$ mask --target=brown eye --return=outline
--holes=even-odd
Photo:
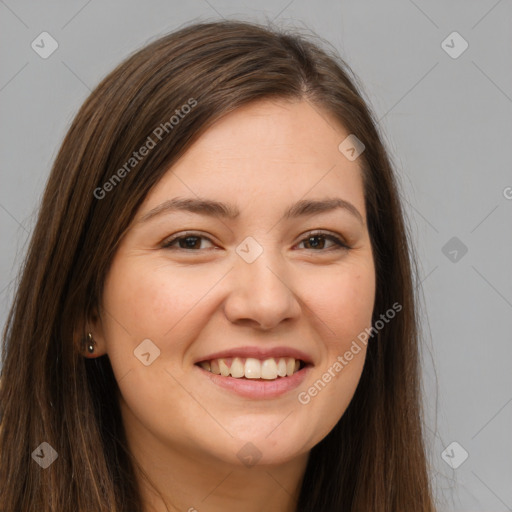
[[[208,238],[197,234],[184,234],[186,235],[176,236],[166,241],[162,244],[162,248],[194,251],[195,252],[201,248],[201,240],[207,240],[211,242]],[[177,242],[178,246],[175,247]]]
[[[334,245],[334,250],[341,249],[350,249],[350,247],[341,240],[341,239],[334,235],[322,233],[311,233],[304,239],[299,243],[304,243],[310,246],[305,249],[321,252],[326,252],[321,250],[325,248],[325,241],[327,240],[331,241]]]

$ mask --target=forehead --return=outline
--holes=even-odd
[[[364,195],[361,171],[358,160],[350,161],[339,151],[338,146],[350,133],[330,114],[306,101],[291,101],[279,99],[258,101],[242,107],[226,115],[210,127],[171,168],[146,199],[147,208],[176,196],[199,196],[241,204],[255,198],[265,199],[264,207],[307,197],[341,196],[353,202],[364,215]]]

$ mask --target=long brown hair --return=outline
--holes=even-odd
[[[422,431],[419,370],[418,321],[414,287],[416,271],[396,177],[357,78],[339,56],[305,36],[273,27],[234,21],[193,24],[154,41],[125,60],[100,83],[81,107],[61,146],[49,178],[4,334],[0,399],[2,414],[0,440],[0,509],[4,512],[60,511],[137,512],[143,511],[133,459],[128,451],[118,403],[118,387],[107,356],[87,360],[80,352],[87,322],[100,305],[104,281],[117,246],[142,201],[167,170],[213,122],[242,105],[264,98],[275,97],[307,100],[320,112],[329,112],[367,147],[360,157],[363,174],[368,225],[375,261],[377,283],[373,322],[396,302],[403,310],[370,341],[361,379],[348,409],[330,433],[311,450],[297,508],[301,512],[430,512],[434,510]],[[126,163],[162,123],[168,128],[160,142],[141,160],[127,168]],[[59,453],[55,462],[42,471],[30,455],[44,441]],[[193,105],[171,130],[171,117],[185,104]]]

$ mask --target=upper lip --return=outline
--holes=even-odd
[[[306,353],[291,347],[284,346],[271,348],[266,348],[251,346],[244,346],[246,347],[233,348],[217,352],[200,358],[195,362],[209,361],[214,359],[239,357],[244,358],[254,358],[262,360],[274,357],[293,357],[294,359],[301,360],[305,363],[309,363],[312,364],[312,358]]]

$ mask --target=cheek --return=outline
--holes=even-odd
[[[339,314],[336,326],[336,330],[341,334],[341,338],[345,341],[347,337],[353,339],[365,329],[371,327],[372,316],[375,298],[375,280],[373,266],[356,273],[345,276],[344,282],[341,286],[340,295]]]
[[[339,270],[315,276],[314,286],[306,281],[301,286],[305,287],[310,286],[307,295],[308,305],[317,318],[317,325],[323,334],[322,339],[326,349],[330,352],[337,352],[344,351],[359,334],[371,325],[375,296],[375,278],[373,264],[360,262],[362,263],[340,267]]]
[[[375,295],[375,277],[373,263],[365,261],[343,266],[336,272],[331,272],[325,276],[317,276],[314,289],[308,295],[309,301],[308,305],[316,316],[317,330],[321,335],[322,361],[307,385],[300,389],[299,402],[309,413],[308,418],[316,418],[315,435],[316,442],[323,438],[335,425],[346,410],[357,387],[364,365],[366,350],[366,345],[359,336],[371,327]]]
[[[146,263],[131,261],[125,257],[125,261],[113,267],[105,286],[104,297],[105,308],[125,329],[132,337],[137,339],[152,338],[160,340],[170,331],[179,332],[178,324],[194,307],[200,298],[211,285],[209,279],[191,279],[187,271],[180,272],[172,271],[166,266],[153,266]]]
[[[364,365],[366,350],[367,333],[371,327],[375,296],[375,280],[373,265],[363,266],[359,271],[349,272],[341,278],[338,287],[338,301],[332,315],[331,323],[336,334],[329,338],[327,345],[328,356],[326,371],[341,377],[331,379],[334,383],[332,391],[337,397],[341,395],[346,396],[347,390],[355,391],[358,382]],[[348,400],[343,406],[348,406]]]
[[[153,264],[149,258],[124,257],[113,263],[105,284],[103,298],[105,313],[104,334],[107,351],[124,402],[136,417],[150,429],[154,418],[158,417],[158,423],[165,433],[172,430],[170,426],[175,424],[176,411],[169,407],[171,403],[183,405],[179,408],[189,413],[190,397],[173,377],[184,378],[180,366],[184,351],[200,325],[198,315],[201,311],[201,299],[220,277],[216,275],[188,272],[185,267],[178,271],[164,264]],[[146,366],[136,355],[150,352],[151,363]],[[144,350],[138,350],[141,343],[149,338],[156,348],[146,342]],[[182,425],[186,419],[182,418],[178,424]],[[179,432],[180,428],[176,427],[174,433]],[[156,350],[160,351],[155,358]]]
[[[208,301],[211,291],[222,276],[221,272],[213,272],[205,267],[200,271],[192,266],[176,268],[160,262],[152,262],[149,258],[124,257],[112,265],[104,290],[103,299],[105,310],[104,334],[106,349],[116,376],[120,380],[129,373],[133,377],[148,368],[155,369],[175,368],[173,371],[180,371],[192,340],[197,338],[213,313]],[[155,358],[148,367],[141,365],[142,360],[137,358],[137,354],[146,354],[148,347]],[[151,380],[156,373],[152,372]],[[146,375],[144,382],[148,382]]]

